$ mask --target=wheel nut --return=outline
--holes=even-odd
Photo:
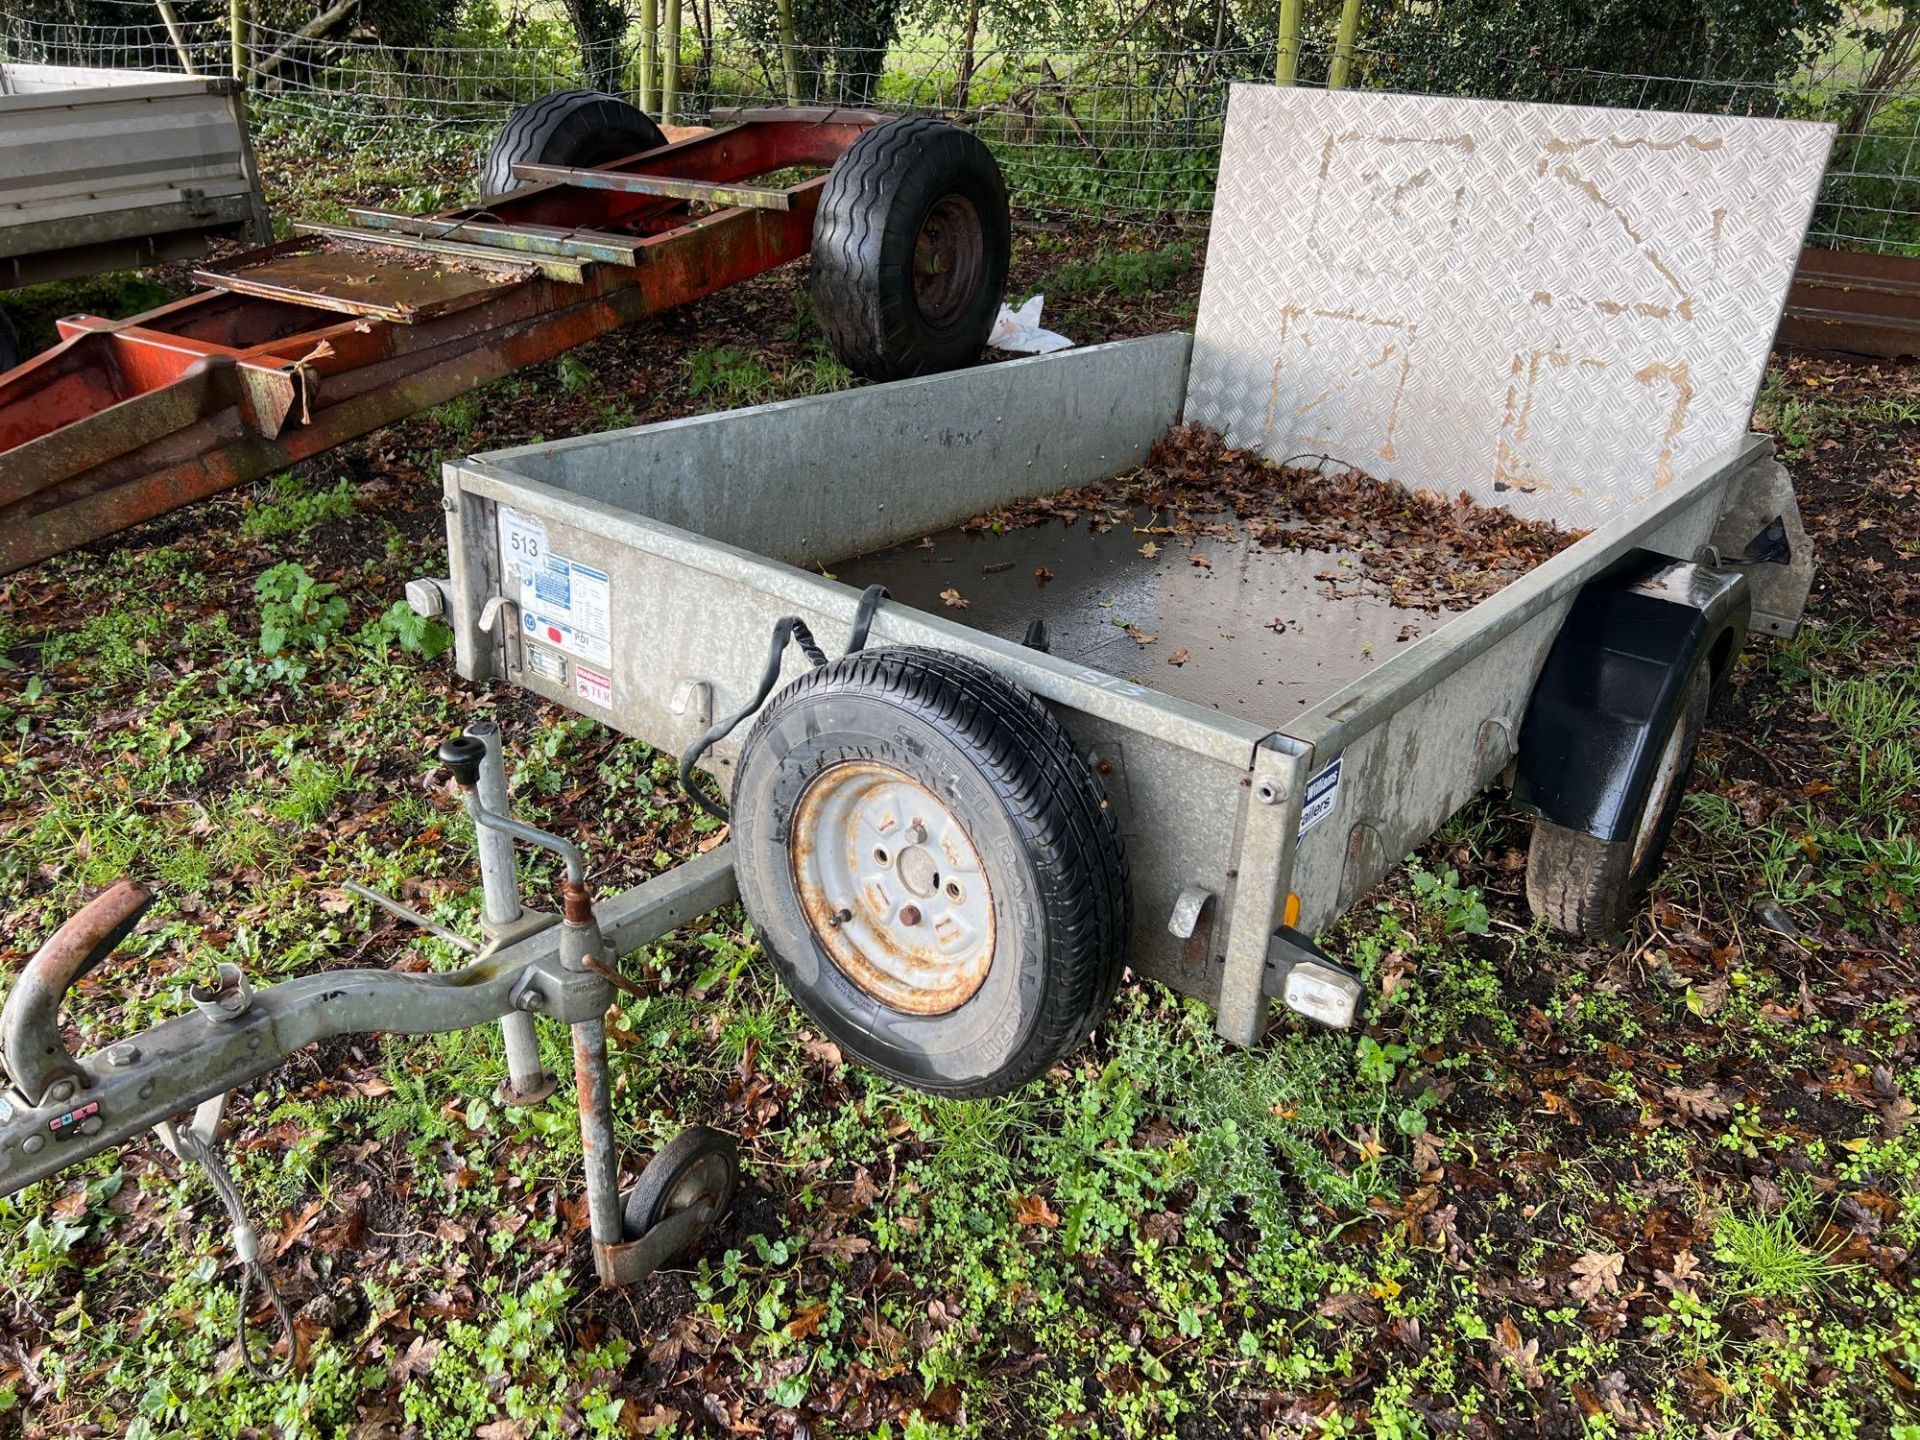
[[[919,908],[913,905],[906,905],[900,912],[900,919],[903,924],[910,926],[918,925],[922,918]]]

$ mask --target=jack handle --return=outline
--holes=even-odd
[[[84,1074],[65,1047],[60,1034],[59,1007],[72,986],[108,958],[135,928],[155,897],[147,887],[124,877],[66,921],[29,961],[0,1009],[0,1065],[28,1105],[38,1107],[63,1080],[71,1087],[84,1081]]]
[[[437,759],[450,771],[462,790],[468,811],[477,826],[494,830],[558,855],[564,863],[566,875],[563,897],[578,893],[584,897],[585,857],[577,846],[561,837],[492,811],[483,804],[478,791],[479,771],[485,755],[485,743],[475,735],[461,735],[443,742],[438,748]],[[569,908],[568,919],[575,917]]]

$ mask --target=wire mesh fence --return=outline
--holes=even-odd
[[[1272,78],[1276,43],[1234,42],[1224,29],[1184,45],[1143,45],[1123,32],[1107,43],[997,40],[961,25],[919,29],[885,47],[801,45],[790,73],[775,39],[718,20],[711,5],[690,4],[675,63],[659,48],[649,57],[635,29],[589,68],[565,26],[547,21],[493,42],[392,46],[352,28],[320,34],[257,23],[248,30],[246,52],[255,115],[266,125],[332,127],[360,147],[413,144],[423,132],[482,144],[515,107],[561,87],[594,83],[658,112],[670,86],[669,121],[698,124],[720,106],[796,101],[947,114],[975,127],[997,152],[1016,195],[1026,204],[1142,215],[1198,214],[1210,207],[1228,93],[1234,83]],[[1812,244],[1920,256],[1920,82],[1875,86],[1873,55],[1843,46],[1783,81],[1740,78],[1729,59],[1686,78],[1541,65],[1535,56],[1498,54],[1436,86],[1434,46],[1450,43],[1445,32],[1401,28],[1385,44],[1362,41],[1353,53],[1352,84],[1371,88],[1832,121],[1838,134],[1811,232]],[[224,19],[167,17],[147,0],[90,0],[80,21],[14,13],[0,0],[0,42],[8,59],[25,62],[224,74],[231,68],[231,36]],[[1325,76],[1334,42],[1325,34],[1303,36],[1300,75]]]

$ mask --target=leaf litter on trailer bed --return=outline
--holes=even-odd
[[[1180,426],[1156,443],[1145,466],[1115,477],[987,512],[935,534],[836,564],[835,575],[850,585],[885,583],[895,601],[934,612],[965,609],[964,624],[1018,640],[1042,622],[1051,654],[1138,681],[1141,649],[1153,643],[1164,647],[1150,684],[1167,694],[1265,721],[1330,695],[1406,644],[1510,583],[1580,537],[1460,498],[1452,501],[1358,473],[1283,468],[1200,427]],[[955,573],[969,576],[964,596],[951,584]]]

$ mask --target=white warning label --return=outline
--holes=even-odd
[[[603,708],[612,708],[613,692],[611,677],[583,665],[575,665],[574,691],[577,697]]]
[[[1337,803],[1341,772],[1341,758],[1337,757],[1307,781],[1298,835],[1302,838],[1316,825],[1333,811]]]
[[[598,665],[611,664],[611,586],[608,574],[552,552],[544,522],[503,506],[498,509],[501,561],[509,595],[518,600],[523,632],[528,637]]]

